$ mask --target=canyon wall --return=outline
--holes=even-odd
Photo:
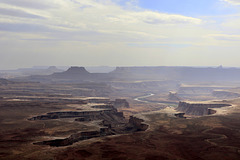
[[[179,102],[178,107],[175,109],[180,112],[184,112],[186,115],[190,115],[201,116],[208,115],[216,113],[216,111],[210,108],[219,108],[227,106],[232,106],[228,104],[212,104],[196,103],[191,103],[183,102]]]

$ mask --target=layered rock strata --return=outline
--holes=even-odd
[[[183,102],[179,102],[178,107],[175,109],[180,112],[183,112],[187,115],[202,116],[206,115],[210,115],[216,113],[216,111],[210,108],[219,108],[228,106],[232,106],[228,104],[212,104],[196,103],[191,103]]]
[[[44,115],[41,115],[30,118],[29,120],[49,120],[53,119],[72,118],[76,120],[74,121],[80,122],[93,121],[98,120],[102,120],[99,124],[100,129],[96,131],[78,132],[80,133],[73,134],[66,138],[62,139],[57,139],[53,140],[34,143],[39,145],[62,146],[67,146],[79,141],[97,137],[100,137],[110,135],[122,134],[135,132],[140,131],[145,131],[148,127],[148,125],[143,123],[142,124],[143,120],[132,116],[130,117],[129,121],[126,120],[122,112],[118,112],[116,108],[114,107],[114,103],[120,106],[128,106],[128,102],[125,100],[119,99],[110,103],[112,104],[104,104],[94,105],[84,111],[67,111],[51,112]]]
[[[102,137],[110,135],[114,135],[118,134],[129,133],[140,131],[145,131],[148,127],[148,125],[146,124],[142,124],[143,120],[135,117],[131,116],[128,123],[118,123],[114,125],[114,122],[106,120],[102,120],[104,121],[102,123],[103,127],[101,127],[99,131],[94,131],[80,132],[72,135],[64,139],[58,139],[47,141],[37,142],[33,144],[42,145],[48,145],[57,147],[62,146],[66,146],[71,145],[76,142],[83,140],[85,140],[98,137]]]

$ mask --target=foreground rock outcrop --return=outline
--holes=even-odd
[[[57,139],[46,141],[39,142],[33,143],[39,145],[61,146],[65,146],[70,145],[76,142],[83,140],[110,135],[122,134],[135,132],[140,131],[145,131],[148,127],[148,125],[141,122],[144,120],[131,116],[128,122],[124,117],[123,112],[118,112],[114,105],[119,106],[128,107],[129,105],[127,101],[122,99],[118,99],[115,101],[110,101],[111,103],[102,104],[96,105],[91,106],[88,110],[81,111],[68,111],[50,112],[46,114],[33,117],[27,120],[49,120],[53,119],[72,118],[76,122],[80,122],[97,121],[102,120],[99,122],[97,122],[99,126],[99,130],[80,132],[73,134],[66,138],[62,139]]]
[[[216,113],[216,111],[210,108],[219,108],[228,106],[232,106],[228,104],[212,104],[196,103],[191,103],[183,102],[179,102],[178,107],[175,109],[180,112],[183,112],[187,115],[202,116],[206,115],[210,115]]]
[[[37,142],[33,144],[40,145],[44,145],[55,146],[55,147],[72,145],[74,143],[83,140],[99,137],[104,137],[104,136],[120,134],[129,133],[140,131],[145,131],[148,127],[148,125],[143,123],[144,121],[141,119],[131,116],[128,123],[118,123],[104,119],[102,123],[103,127],[98,131],[94,131],[80,132],[72,135],[66,138],[62,139],[58,139],[46,141],[38,142]],[[110,116],[112,115],[107,115]]]

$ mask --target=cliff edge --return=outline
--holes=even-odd
[[[206,115],[210,115],[216,113],[216,111],[211,108],[219,108],[228,106],[232,106],[228,104],[215,104],[199,103],[192,103],[182,102],[180,101],[177,108],[176,109],[177,111],[182,112],[183,112],[187,115],[202,116]]]

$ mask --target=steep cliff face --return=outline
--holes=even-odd
[[[178,107],[175,109],[178,111],[183,112],[187,115],[191,115],[200,116],[208,115],[216,113],[216,111],[214,110],[209,108],[219,108],[227,106],[232,106],[228,104],[209,104],[197,103],[193,103],[179,102]]]
[[[27,120],[45,120],[54,119],[71,118],[76,118],[75,121],[86,121],[103,120],[108,121],[114,123],[121,123],[125,122],[125,119],[122,113],[123,112],[118,112],[113,106],[107,105],[105,106],[94,106],[92,107],[102,109],[104,110],[92,111],[69,111],[55,112],[51,112],[44,115],[40,115],[29,119]]]

